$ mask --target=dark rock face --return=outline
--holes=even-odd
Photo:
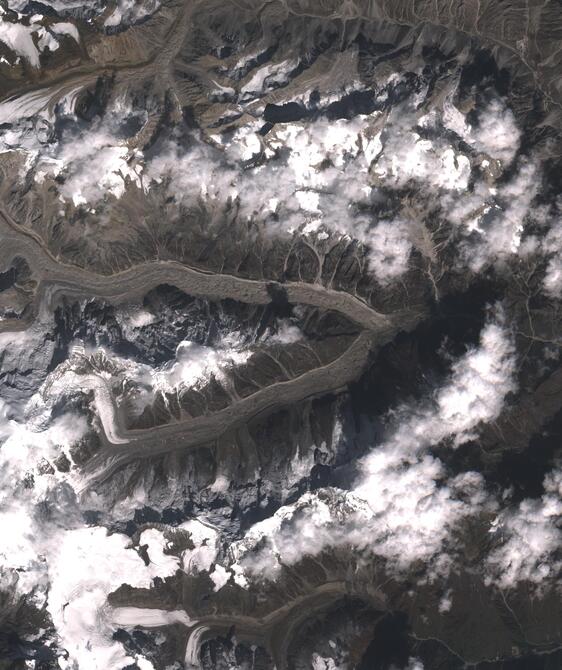
[[[553,669],[561,666],[562,618],[559,577],[562,567],[562,318],[559,6],[554,2],[347,2],[304,0],[266,3],[168,0],[119,3],[0,2],[0,644],[0,669],[153,670],[458,670]]]

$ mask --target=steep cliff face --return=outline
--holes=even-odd
[[[560,18],[557,2],[294,2],[77,1],[9,2],[0,6],[0,668],[89,670],[288,669],[336,670],[558,668],[561,661],[562,374],[561,370],[562,224],[560,209]]]

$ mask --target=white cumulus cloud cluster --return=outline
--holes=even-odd
[[[544,280],[544,286],[546,293],[555,298],[562,298],[562,218],[560,215],[560,202],[556,202],[556,210],[549,231],[545,237],[542,244],[542,250],[548,259],[546,273]]]
[[[521,131],[518,127],[512,111],[506,107],[502,100],[495,98],[477,112],[477,124],[470,124],[462,113],[452,104],[451,100],[446,101],[443,108],[443,123],[446,128],[453,131],[476,150],[485,153],[490,157],[501,161],[507,165],[512,161],[516,154],[521,140]]]
[[[466,200],[460,199],[457,203],[449,199],[444,202],[451,206],[448,216],[469,238],[460,244],[468,266],[476,272],[495,263],[502,263],[520,251],[526,220],[531,212],[533,200],[539,190],[541,178],[540,170],[534,162],[522,160],[514,177],[498,187],[491,187],[483,182],[477,184],[472,194]]]
[[[226,133],[215,133],[205,140],[195,133],[187,142],[171,136],[149,159],[139,150],[131,150],[124,138],[119,136],[119,119],[134,114],[125,98],[114,103],[103,119],[95,119],[86,130],[77,130],[57,143],[39,141],[45,129],[40,123],[34,127],[35,140],[23,120],[17,123],[18,114],[26,116],[45,103],[37,99],[18,101],[17,109],[8,101],[4,114],[16,125],[0,132],[0,144],[7,149],[27,152],[26,170],[32,169],[38,183],[48,175],[60,178],[57,187],[61,199],[93,210],[102,199],[122,197],[129,186],[146,191],[162,187],[178,202],[193,208],[204,206],[219,221],[231,207],[240,219],[256,221],[266,235],[307,235],[313,241],[342,236],[360,241],[367,249],[370,271],[381,284],[395,281],[408,270],[411,253],[424,217],[442,216],[454,225],[459,248],[458,261],[476,272],[520,253],[526,222],[543,179],[539,162],[532,158],[515,160],[522,137],[513,114],[500,99],[493,100],[470,121],[447,99],[442,108],[425,111],[419,106],[423,94],[386,112],[376,111],[349,119],[329,120],[323,117],[276,125],[264,136],[260,133],[261,123],[252,120]],[[415,214],[400,200],[402,192],[413,187],[421,194],[421,211]],[[379,204],[392,200],[395,211],[391,216],[374,214]],[[514,167],[512,177],[497,181],[508,166]],[[474,153],[452,140],[455,133]],[[269,76],[266,65],[254,75]],[[554,258],[550,277],[557,276]]]
[[[173,142],[147,165],[145,183],[166,181],[170,194],[185,203],[203,202],[213,210],[236,201],[240,217],[261,221],[270,234],[343,235],[367,245],[371,270],[380,282],[395,280],[407,271],[416,224],[403,214],[388,220],[372,215],[372,207],[388,192],[415,186],[429,202],[427,212],[437,209],[455,226],[461,241],[461,261],[475,272],[518,253],[527,217],[541,185],[541,170],[536,160],[520,159],[513,177],[497,183],[498,174],[514,162],[522,136],[512,113],[501,100],[494,100],[481,111],[473,125],[448,100],[440,113],[436,110],[423,114],[410,102],[389,111],[330,121],[322,118],[278,125],[262,138],[258,124],[245,124],[229,135],[214,134],[215,148],[196,139],[186,151]],[[454,132],[477,153],[475,157],[463,152],[442,133],[442,127]]]
[[[281,508],[272,518],[255,525],[238,545],[233,547],[233,556],[245,570],[254,575],[272,577],[283,563],[295,563],[306,554],[317,554],[327,547],[349,545],[386,557],[390,567],[400,572],[416,561],[428,561],[442,552],[454,527],[466,516],[495,506],[486,494],[481,474],[466,472],[451,478],[440,460],[428,452],[429,448],[447,439],[454,445],[470,438],[480,423],[493,420],[500,413],[506,393],[514,389],[515,355],[509,331],[500,320],[487,324],[481,334],[480,346],[468,352],[455,363],[450,380],[436,394],[429,406],[404,406],[396,412],[388,438],[363,459],[361,466],[362,474],[354,489],[348,493],[332,489],[316,494],[304,494],[296,504]],[[442,556],[432,562],[435,573],[447,569],[448,558]]]
[[[411,656],[408,660],[408,665],[402,670],[424,670],[424,665],[420,659]],[[391,666],[391,670],[395,670],[395,666]]]
[[[126,119],[137,117],[141,123],[146,120],[146,112],[132,113],[127,103],[122,99],[116,100],[103,119],[96,117],[88,127],[78,123],[70,124],[57,143],[50,135],[55,118],[50,98],[41,94],[32,93],[0,103],[0,121],[12,125],[0,131],[0,152],[18,152],[24,159],[21,180],[30,174],[37,185],[42,184],[46,177],[58,178],[57,189],[61,203],[72,202],[76,207],[81,205],[91,209],[100,201],[108,197],[120,198],[130,183],[140,189],[143,166],[141,152],[128,148],[126,137],[121,137],[120,125]],[[58,101],[58,115],[75,122],[74,109],[80,87],[68,93]]]
[[[261,221],[270,234],[292,234],[297,231],[320,236],[330,234],[356,239],[368,246],[371,272],[382,282],[394,280],[407,270],[411,249],[411,223],[404,217],[393,220],[378,220],[368,213],[377,196],[377,184],[390,188],[401,188],[411,181],[427,183],[433,190],[460,193],[466,186],[470,171],[469,160],[442,140],[425,141],[411,128],[415,121],[415,111],[406,107],[392,113],[383,132],[376,126],[382,122],[381,112],[348,120],[329,121],[320,118],[310,122],[282,124],[263,138],[257,134],[258,127],[246,126],[240,128],[230,137],[215,135],[218,149],[196,140],[186,152],[173,142],[147,165],[144,183],[165,181],[169,192],[185,204],[203,202],[210,209],[222,208],[229,202],[237,202],[240,217]],[[258,158],[260,162],[253,166],[247,163]]]
[[[487,558],[487,568],[489,572],[489,581],[507,589],[523,581],[529,582],[538,587],[547,579],[557,579],[562,569],[562,530],[560,523],[562,516],[562,469],[558,467],[545,477],[544,484],[544,495],[537,499],[525,499],[516,508],[503,511],[496,519],[490,531],[501,543]]]
[[[110,118],[94,121],[93,126],[80,132],[78,136],[58,144],[47,152],[43,150],[36,155],[35,172],[35,179],[40,182],[47,176],[63,178],[63,182],[58,188],[60,195],[63,199],[72,201],[75,206],[83,205],[92,206],[108,195],[118,198],[122,196],[128,182],[133,183],[140,187],[140,177],[143,165],[139,165],[140,153],[129,149],[125,140],[121,141],[115,136],[115,128],[120,112],[127,112],[117,102]]]

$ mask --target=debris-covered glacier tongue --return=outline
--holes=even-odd
[[[554,669],[562,663],[562,617],[559,576],[562,571],[562,394],[561,340],[562,258],[559,8],[554,0],[530,9],[525,3],[396,2],[155,0],[8,2],[0,2],[0,670],[275,670]]]

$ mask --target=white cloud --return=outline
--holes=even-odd
[[[426,562],[442,548],[451,530],[462,517],[477,512],[485,501],[482,477],[475,472],[450,480],[446,485],[447,475],[439,459],[426,455],[406,458],[404,454],[383,449],[372,452],[365,464],[365,477],[355,491],[356,495],[367,501],[374,517],[378,537],[373,542],[375,552],[387,558],[400,570],[405,570],[413,562],[418,560]],[[460,499],[469,498],[469,505]]]
[[[43,540],[43,526],[35,520],[35,507],[43,501],[58,495],[57,490],[65,497],[61,484],[73,482],[74,474],[56,472],[51,463],[62,454],[67,455],[70,446],[83,437],[87,430],[85,419],[72,413],[63,414],[46,425],[20,406],[11,408],[0,400],[0,525],[4,531],[0,535],[0,567],[17,573],[17,595],[32,597],[39,604],[45,601],[47,585],[46,565],[39,548]]]
[[[157,393],[175,393],[179,398],[186,389],[204,385],[212,378],[228,387],[227,370],[246,362],[252,354],[251,344],[246,342],[242,334],[235,331],[226,335],[213,346],[203,346],[187,339],[179,343],[174,360],[155,367],[116,355],[100,346],[87,351],[81,342],[75,342],[71,348],[69,357],[50,374],[30,400],[28,409],[39,420],[49,421],[53,406],[70,395],[83,392],[93,392],[96,413],[105,434],[112,443],[126,443],[128,439],[120,435],[120,426],[115,411],[116,388],[126,386],[130,409],[140,414],[146,406],[153,402]],[[282,321],[280,331],[275,336],[268,332],[264,342],[293,341],[299,337],[299,330]],[[140,319],[135,323],[145,323],[148,318],[146,313],[133,313],[133,318]],[[126,319],[125,314],[121,314],[120,321]]]
[[[4,504],[0,513],[0,524],[2,531],[0,538],[0,571],[3,575],[2,582],[9,578],[13,579],[10,590],[13,597],[20,598],[24,596],[41,608],[45,604],[48,585],[46,567],[37,551],[36,542],[37,530],[28,504],[12,499],[9,504]],[[4,585],[0,582],[0,588]]]
[[[155,577],[166,577],[181,569],[187,571],[210,570],[218,550],[218,532],[194,520],[183,524],[178,530],[190,533],[195,548],[184,550],[180,557],[169,554],[171,543],[161,530],[149,527],[140,534],[139,545],[146,545],[149,564],[145,565],[128,537],[117,533],[109,535],[103,527],[83,527],[81,504],[74,491],[81,486],[80,474],[73,468],[64,474],[53,467],[54,460],[63,453],[69,455],[70,447],[89,431],[85,418],[69,412],[51,417],[49,401],[44,407],[38,394],[28,400],[14,401],[13,407],[0,402],[0,524],[4,532],[0,535],[0,588],[9,590],[15,605],[22,596],[39,608],[46,606],[57,632],[57,644],[68,652],[68,660],[62,655],[58,660],[60,667],[69,670],[78,666],[82,670],[118,670],[135,661],[145,668],[148,661],[140,656],[129,656],[120,644],[112,640],[115,625],[108,610],[107,595],[124,583],[148,589]],[[18,345],[21,350],[28,349],[35,336],[29,332]],[[9,334],[2,334],[0,346],[9,345]],[[105,503],[103,512],[111,514]]]
[[[408,268],[408,262],[412,247],[410,236],[411,222],[398,219],[393,221],[379,221],[368,234],[369,252],[369,268],[381,283],[388,283],[405,273]]]
[[[465,239],[459,244],[466,263],[474,272],[478,272],[488,265],[496,263],[500,264],[521,250],[521,243],[527,217],[531,212],[531,205],[540,187],[541,171],[535,162],[522,160],[513,178],[497,188],[488,186],[484,181],[478,181],[475,185],[474,190],[465,197],[457,198],[447,196],[442,200],[445,216],[458,227]]]
[[[440,614],[444,614],[450,611],[452,606],[453,600],[452,592],[449,588],[439,601],[438,610]]]
[[[421,660],[420,659],[411,657],[409,660],[409,662],[406,670],[424,670],[424,666]]]
[[[515,371],[514,350],[510,335],[500,321],[486,324],[482,332],[479,347],[469,351],[454,364],[450,380],[436,394],[430,406],[403,406],[395,413],[389,437],[361,461],[361,477],[351,493],[331,489],[317,494],[305,494],[293,505],[283,507],[272,517],[254,526],[241,542],[231,547],[233,558],[249,575],[273,577],[282,563],[294,563],[307,554],[316,554],[330,546],[351,545],[387,558],[390,568],[400,572],[406,570],[414,561],[424,561],[430,572],[438,573],[448,569],[447,555],[431,560],[445,549],[452,529],[465,517],[481,510],[494,508],[485,491],[482,476],[474,472],[467,472],[448,479],[446,470],[440,460],[427,452],[430,447],[450,437],[453,445],[470,438],[480,422],[493,420],[501,410],[505,395],[514,388],[513,378]]]
[[[47,425],[34,425],[34,417],[32,412],[20,415],[17,420],[9,417],[14,414],[4,406],[2,412],[5,422],[0,431],[0,440],[3,440],[0,452],[0,483],[0,500],[8,505],[14,483],[21,480],[29,473],[35,472],[38,464],[45,460],[50,462],[62,454],[68,455],[68,448],[87,433],[87,424],[85,418],[70,412],[55,418]],[[51,477],[37,479],[34,489],[36,495],[39,487],[47,487],[55,483]],[[17,415],[22,410],[18,408]]]
[[[138,162],[141,152],[131,152],[125,143],[120,143],[112,134],[100,127],[97,131],[92,129],[88,134],[87,142],[76,141],[63,143],[55,157],[40,159],[37,164],[37,179],[41,182],[46,174],[54,176],[63,174],[65,178],[64,183],[57,188],[62,197],[73,202],[75,206],[93,204],[104,198],[107,193],[117,198],[123,195],[128,180],[140,187],[140,176],[143,168]]]
[[[540,171],[535,161],[522,161],[514,177],[498,188],[478,177],[471,191],[468,186],[473,171],[468,157],[433,132],[431,140],[422,135],[422,130],[438,130],[440,120],[474,147],[507,164],[513,160],[520,138],[513,115],[500,101],[493,101],[481,112],[478,124],[469,125],[464,116],[448,102],[441,116],[435,111],[420,117],[412,105],[402,105],[383,119],[380,112],[331,122],[321,119],[278,125],[263,138],[258,136],[259,124],[241,126],[230,136],[215,135],[214,139],[224,148],[223,154],[197,140],[186,153],[171,144],[167,152],[152,160],[147,170],[149,180],[158,181],[167,173],[171,192],[185,201],[201,199],[213,208],[225,206],[228,199],[237,201],[239,217],[258,219],[271,234],[292,234],[296,231],[312,236],[329,234],[354,238],[367,246],[373,272],[381,282],[396,280],[407,270],[410,247],[407,217],[400,215],[393,221],[379,221],[367,212],[380,187],[393,190],[417,183],[430,203],[427,212],[440,204],[444,215],[459,228],[464,262],[477,272],[488,264],[500,262],[519,251],[526,217],[540,185]],[[239,163],[259,154],[260,164],[243,168]]]
[[[500,204],[500,212],[498,216],[492,217],[491,225],[487,228],[483,225],[484,230],[483,241],[485,246],[488,250],[486,254],[492,254],[496,257],[511,253],[516,253],[521,242],[521,238],[524,228],[525,219],[529,212],[531,203],[537,192],[540,184],[540,175],[536,166],[531,162],[522,162],[515,178],[499,188],[497,199]]]
[[[218,591],[227,584],[230,578],[230,572],[221,565],[217,564],[214,569],[209,575],[214,584],[213,591]]]
[[[477,112],[477,124],[471,125],[460,111],[449,100],[444,104],[443,113],[443,125],[456,133],[476,150],[488,154],[491,158],[499,160],[508,165],[513,160],[520,144],[521,134],[512,111],[499,99],[494,99]]]
[[[467,189],[473,173],[469,158],[437,133],[441,120],[475,147],[486,146],[490,152],[507,161],[507,136],[516,147],[519,135],[512,129],[512,113],[498,102],[491,103],[481,114],[480,125],[472,127],[452,105],[446,104],[441,116],[435,110],[421,117],[413,104],[402,104],[385,116],[380,112],[332,121],[322,118],[278,125],[262,138],[258,121],[249,122],[226,134],[214,133],[208,143],[196,134],[185,143],[171,137],[148,162],[140,151],[131,152],[124,141],[117,138],[118,119],[131,112],[123,100],[88,129],[88,137],[63,138],[58,146],[33,144],[24,128],[10,128],[1,134],[5,147],[19,146],[29,152],[38,183],[48,174],[65,177],[58,189],[64,199],[92,208],[107,195],[121,198],[129,182],[142,189],[162,188],[184,205],[207,208],[210,223],[221,218],[228,207],[240,220],[254,219],[266,234],[287,236],[299,232],[314,241],[330,236],[354,238],[366,246],[371,268],[378,280],[386,283],[397,280],[407,270],[411,248],[409,227],[419,225],[419,221],[409,222],[410,213],[398,212],[393,219],[377,220],[371,206],[391,190],[414,186],[423,189],[424,208],[430,216],[437,207],[458,228],[463,262],[476,272],[491,263],[502,262],[510,255],[519,252],[525,220],[539,185],[540,173],[536,163],[522,161],[514,177],[498,188],[478,177],[472,190]],[[44,105],[40,99],[22,101],[32,110]],[[12,105],[4,111],[11,119],[15,112]],[[492,131],[495,122],[501,132],[496,138]],[[553,259],[551,276],[557,276]]]
[[[330,657],[325,658],[315,652],[312,655],[311,664],[312,670],[347,670],[347,663],[345,666],[337,665],[335,660]]]
[[[550,258],[548,262],[546,274],[544,282],[545,291],[554,297],[561,297],[562,293],[562,254],[558,253]]]
[[[423,139],[413,126],[415,122],[411,115],[404,114],[405,110],[401,109],[392,113],[385,128],[382,154],[375,164],[374,172],[384,183],[397,188],[403,187],[411,180],[427,184],[435,189],[461,191],[466,190],[471,171],[469,159],[460,152],[456,152],[445,141]]]
[[[544,481],[545,492],[541,498],[524,500],[515,508],[507,509],[500,514],[492,525],[491,531],[497,539],[499,545],[488,557],[486,561],[489,583],[497,584],[500,588],[507,589],[515,587],[519,582],[529,582],[538,587],[545,581],[558,579],[562,568],[562,559],[560,552],[562,545],[562,531],[558,525],[562,514],[562,469],[558,468],[548,474]]]
[[[57,486],[75,487],[77,474],[37,474],[37,464],[63,453],[88,430],[84,419],[68,414],[52,419],[51,404],[72,389],[95,390],[98,413],[108,434],[119,440],[109,397],[111,383],[127,378],[138,385],[138,406],[142,407],[159,391],[182,391],[247,360],[251,352],[240,337],[226,338],[214,348],[182,342],[172,363],[156,369],[101,352],[114,368],[86,377],[74,373],[72,360],[47,381],[45,403],[36,396],[29,405],[17,407],[26,422],[12,419],[8,407],[1,407],[0,494],[0,525],[7,530],[0,539],[0,567],[16,593],[33,593],[38,603],[46,600],[63,644],[82,670],[119,668],[132,660],[111,637],[114,625],[107,613],[107,594],[125,581],[134,586],[149,586],[154,577],[172,574],[179,568],[187,572],[208,571],[217,591],[230,580],[247,587],[249,576],[271,576],[281,563],[293,563],[326,547],[349,545],[384,557],[395,571],[407,570],[415,560],[425,562],[435,574],[448,569],[451,531],[467,515],[496,509],[478,472],[468,472],[452,477],[430,448],[446,440],[452,448],[472,437],[481,422],[493,421],[500,413],[507,393],[515,389],[515,351],[508,329],[499,316],[484,327],[479,344],[454,363],[450,377],[427,403],[401,406],[392,414],[386,438],[360,462],[360,478],[351,493],[334,489],[307,494],[254,527],[233,548],[234,565],[217,565],[220,532],[194,520],[180,527],[190,532],[195,546],[176,557],[167,553],[169,541],[158,528],[143,530],[139,543],[148,545],[150,564],[146,567],[126,537],[97,528],[74,528],[72,512],[68,530],[37,524],[35,506],[51,499]],[[172,141],[145,166],[141,153],[131,154],[114,130],[119,106],[103,121],[95,121],[87,132],[44,151],[31,141],[26,149],[35,157],[35,178],[40,182],[46,174],[66,176],[59,193],[76,204],[93,205],[108,194],[121,198],[128,179],[137,186],[161,183],[181,201],[219,209],[235,202],[241,216],[260,219],[267,230],[350,236],[369,246],[369,268],[382,283],[398,279],[407,269],[412,246],[411,222],[403,216],[378,221],[358,209],[369,206],[377,188],[399,189],[414,183],[446,207],[448,217],[471,238],[465,245],[467,262],[475,271],[520,250],[524,223],[538,188],[539,170],[535,163],[522,161],[512,180],[497,188],[477,179],[474,191],[465,194],[471,170],[468,158],[445,141],[423,139],[412,109],[402,108],[391,115],[381,133],[379,114],[332,122],[323,120],[280,126],[263,139],[257,135],[257,124],[243,127],[215,148],[195,137],[187,151]],[[562,567],[554,555],[562,539],[554,521],[561,514],[559,469],[546,478],[544,495],[501,513],[495,525],[498,545],[486,563],[491,580],[506,589],[523,580],[539,583]],[[513,161],[520,137],[510,110],[493,102],[472,127],[450,109],[443,122],[477,149],[507,164]],[[3,370],[34,368],[49,352],[49,345],[32,330],[15,345],[11,335],[0,336]],[[545,288],[554,296],[562,287],[561,226],[553,225],[541,249],[549,257]],[[37,114],[46,101],[28,97],[0,105],[0,112],[13,121],[23,109]],[[265,340],[269,343],[292,343],[303,337],[301,331],[287,320]],[[151,322],[153,316],[142,310],[120,314],[128,334]],[[264,88],[285,74],[280,70],[258,72],[247,83],[247,91]],[[290,476],[296,481],[309,472],[313,462],[295,455]],[[30,471],[37,475],[32,490],[13,496],[14,482],[21,482]],[[114,514],[126,514],[147,498],[139,489]],[[32,59],[29,42],[11,29],[8,37]],[[123,20],[133,3],[121,1],[108,26]],[[4,146],[21,145],[23,134],[10,130],[2,135]],[[249,168],[240,164],[262,153],[264,164]],[[230,481],[218,474],[214,490],[225,490]],[[452,607],[448,591],[439,603],[441,613]],[[422,670],[421,661],[411,658],[408,670]],[[0,39],[8,34],[0,23]],[[58,30],[74,36],[71,27]]]
[[[259,121],[251,121],[226,134],[213,134],[214,147],[195,135],[186,148],[172,139],[148,162],[140,151],[130,152],[125,141],[118,140],[117,120],[130,112],[122,99],[101,121],[95,121],[85,136],[63,139],[58,146],[33,143],[23,126],[0,131],[0,144],[27,150],[38,183],[48,174],[66,178],[58,188],[62,198],[92,208],[107,195],[122,197],[128,182],[147,190],[159,183],[184,204],[198,206],[203,203],[212,216],[220,217],[230,202],[239,218],[257,220],[265,233],[287,236],[299,232],[316,241],[329,236],[347,236],[366,245],[371,269],[380,282],[396,281],[407,270],[410,248],[407,212],[398,212],[393,220],[378,220],[369,210],[382,191],[413,186],[421,190],[429,216],[441,204],[441,211],[457,228],[460,239],[460,261],[476,272],[521,251],[525,220],[539,186],[540,171],[535,161],[522,161],[514,177],[499,187],[494,185],[497,174],[481,178],[475,172],[497,159],[505,165],[512,163],[522,138],[514,116],[503,100],[495,98],[479,110],[471,124],[448,98],[442,108],[422,115],[416,105],[424,100],[424,92],[384,114],[380,112],[332,121],[323,118],[277,125],[262,138]],[[246,83],[249,92],[275,81],[294,65],[293,61],[255,68]],[[473,168],[468,157],[439,132],[442,126],[454,131],[477,151],[484,152],[490,157]],[[562,273],[558,256],[551,256],[545,287],[554,296]],[[32,99],[6,102],[5,114],[12,119],[22,103],[25,109],[42,108],[43,100]],[[140,13],[153,12],[158,3],[150,2],[135,7]],[[132,11],[132,2],[123,0],[114,14]],[[257,165],[247,165],[248,160],[260,156]],[[72,24],[56,24],[72,33]],[[476,175],[473,190],[467,188]]]
[[[408,665],[401,670],[424,670],[424,665],[420,659],[411,656],[408,660]],[[390,668],[390,670],[400,670],[393,665]]]
[[[304,338],[304,335],[300,328],[287,319],[280,319],[276,331],[272,333],[267,333],[263,341],[268,344],[291,344]]]
[[[234,334],[218,346],[212,347],[200,345],[190,341],[183,341],[178,347],[176,353],[176,359],[171,366],[166,365],[154,373],[151,382],[154,389],[163,391],[180,390],[191,387],[198,383],[208,381],[212,375],[219,379],[224,378],[224,369],[239,365],[247,361],[251,353]]]
[[[423,139],[414,131],[416,116],[412,108],[404,107],[394,111],[384,125],[384,133],[377,129],[382,119],[381,112],[328,122],[324,119],[278,125],[263,138],[258,136],[259,124],[246,124],[229,136],[214,135],[213,139],[223,148],[222,152],[195,138],[188,150],[181,150],[172,142],[146,167],[146,185],[164,180],[170,193],[184,202],[194,204],[201,200],[212,210],[225,207],[228,201],[236,200],[239,217],[261,221],[265,230],[275,234],[291,234],[299,229],[302,234],[348,236],[365,244],[369,250],[371,269],[380,281],[388,282],[396,279],[407,270],[411,247],[407,219],[399,216],[395,221],[381,220],[360,212],[358,206],[368,207],[377,190],[377,183],[388,188],[401,188],[414,180],[428,186],[436,198],[439,192],[454,192],[456,199],[461,199],[470,174],[470,165],[466,156],[456,152],[446,141]],[[263,162],[254,167],[239,164],[258,154]]]
[[[157,183],[165,180],[169,192],[176,196],[179,200],[191,201],[194,205],[200,198],[211,202],[216,201],[223,205],[230,198],[236,197],[237,191],[234,185],[237,176],[237,172],[225,166],[218,151],[212,147],[199,141],[194,142],[187,150],[183,150],[175,143],[170,141],[158,156],[152,159],[146,167],[147,184],[151,180]]]
[[[147,112],[133,112],[124,98],[117,99],[101,120],[97,116],[86,128],[77,123],[68,123],[58,142],[52,141],[51,133],[55,115],[49,106],[52,101],[43,93],[31,93],[5,102],[0,105],[0,119],[13,125],[0,131],[0,150],[18,151],[26,158],[20,179],[29,173],[37,184],[42,184],[47,176],[60,178],[62,182],[56,184],[60,199],[71,201],[76,205],[94,205],[108,195],[120,198],[129,182],[141,188],[144,165],[142,152],[128,147],[126,138],[120,138],[120,127],[124,120],[136,117],[142,122],[146,120]],[[75,120],[74,107],[80,87],[75,87],[58,100],[58,116],[65,116],[67,120]]]
[[[441,200],[442,210],[447,219],[457,226],[462,236],[468,238],[460,243],[461,254],[465,263],[475,272],[480,272],[486,265],[501,264],[512,255],[527,253],[528,245],[522,245],[522,238],[529,215],[533,213],[532,203],[541,185],[542,174],[538,160],[521,158],[513,177],[497,186],[495,176],[477,177],[472,189],[457,197],[452,194],[445,194]],[[501,100],[495,99],[479,111],[476,124],[471,125],[449,100],[444,104],[442,120],[444,126],[455,132],[476,150],[482,152],[508,166],[513,162],[521,141],[521,132],[517,126],[514,115]],[[552,259],[550,283],[555,291],[557,272],[556,259]],[[480,169],[484,174],[490,168],[490,160],[481,160]]]
[[[478,126],[472,131],[472,138],[468,138],[469,143],[474,143],[475,148],[488,154],[508,164],[512,161],[519,147],[521,132],[516,123],[515,118],[511,110],[507,108],[501,100],[494,100],[478,114]]]
[[[544,288],[547,294],[553,297],[562,297],[562,220],[557,212],[558,216],[551,222],[550,228],[542,243],[542,250],[548,259],[546,274],[544,280]],[[557,203],[557,209],[558,211],[561,203]]]
[[[501,322],[501,311],[500,321],[487,323],[480,336],[480,347],[470,350],[453,365],[451,381],[436,393],[433,407],[422,411],[409,407],[403,408],[397,413],[403,420],[397,428],[389,444],[398,445],[412,452],[439,442],[449,436],[454,436],[456,443],[468,440],[480,422],[490,421],[499,415],[506,394],[516,389],[513,379],[515,372],[515,349],[508,330]]]
[[[138,335],[138,329],[142,328],[155,322],[157,317],[152,313],[141,306],[143,305],[131,305],[126,307],[122,307],[116,310],[116,318],[125,338],[130,341],[134,341]]]

